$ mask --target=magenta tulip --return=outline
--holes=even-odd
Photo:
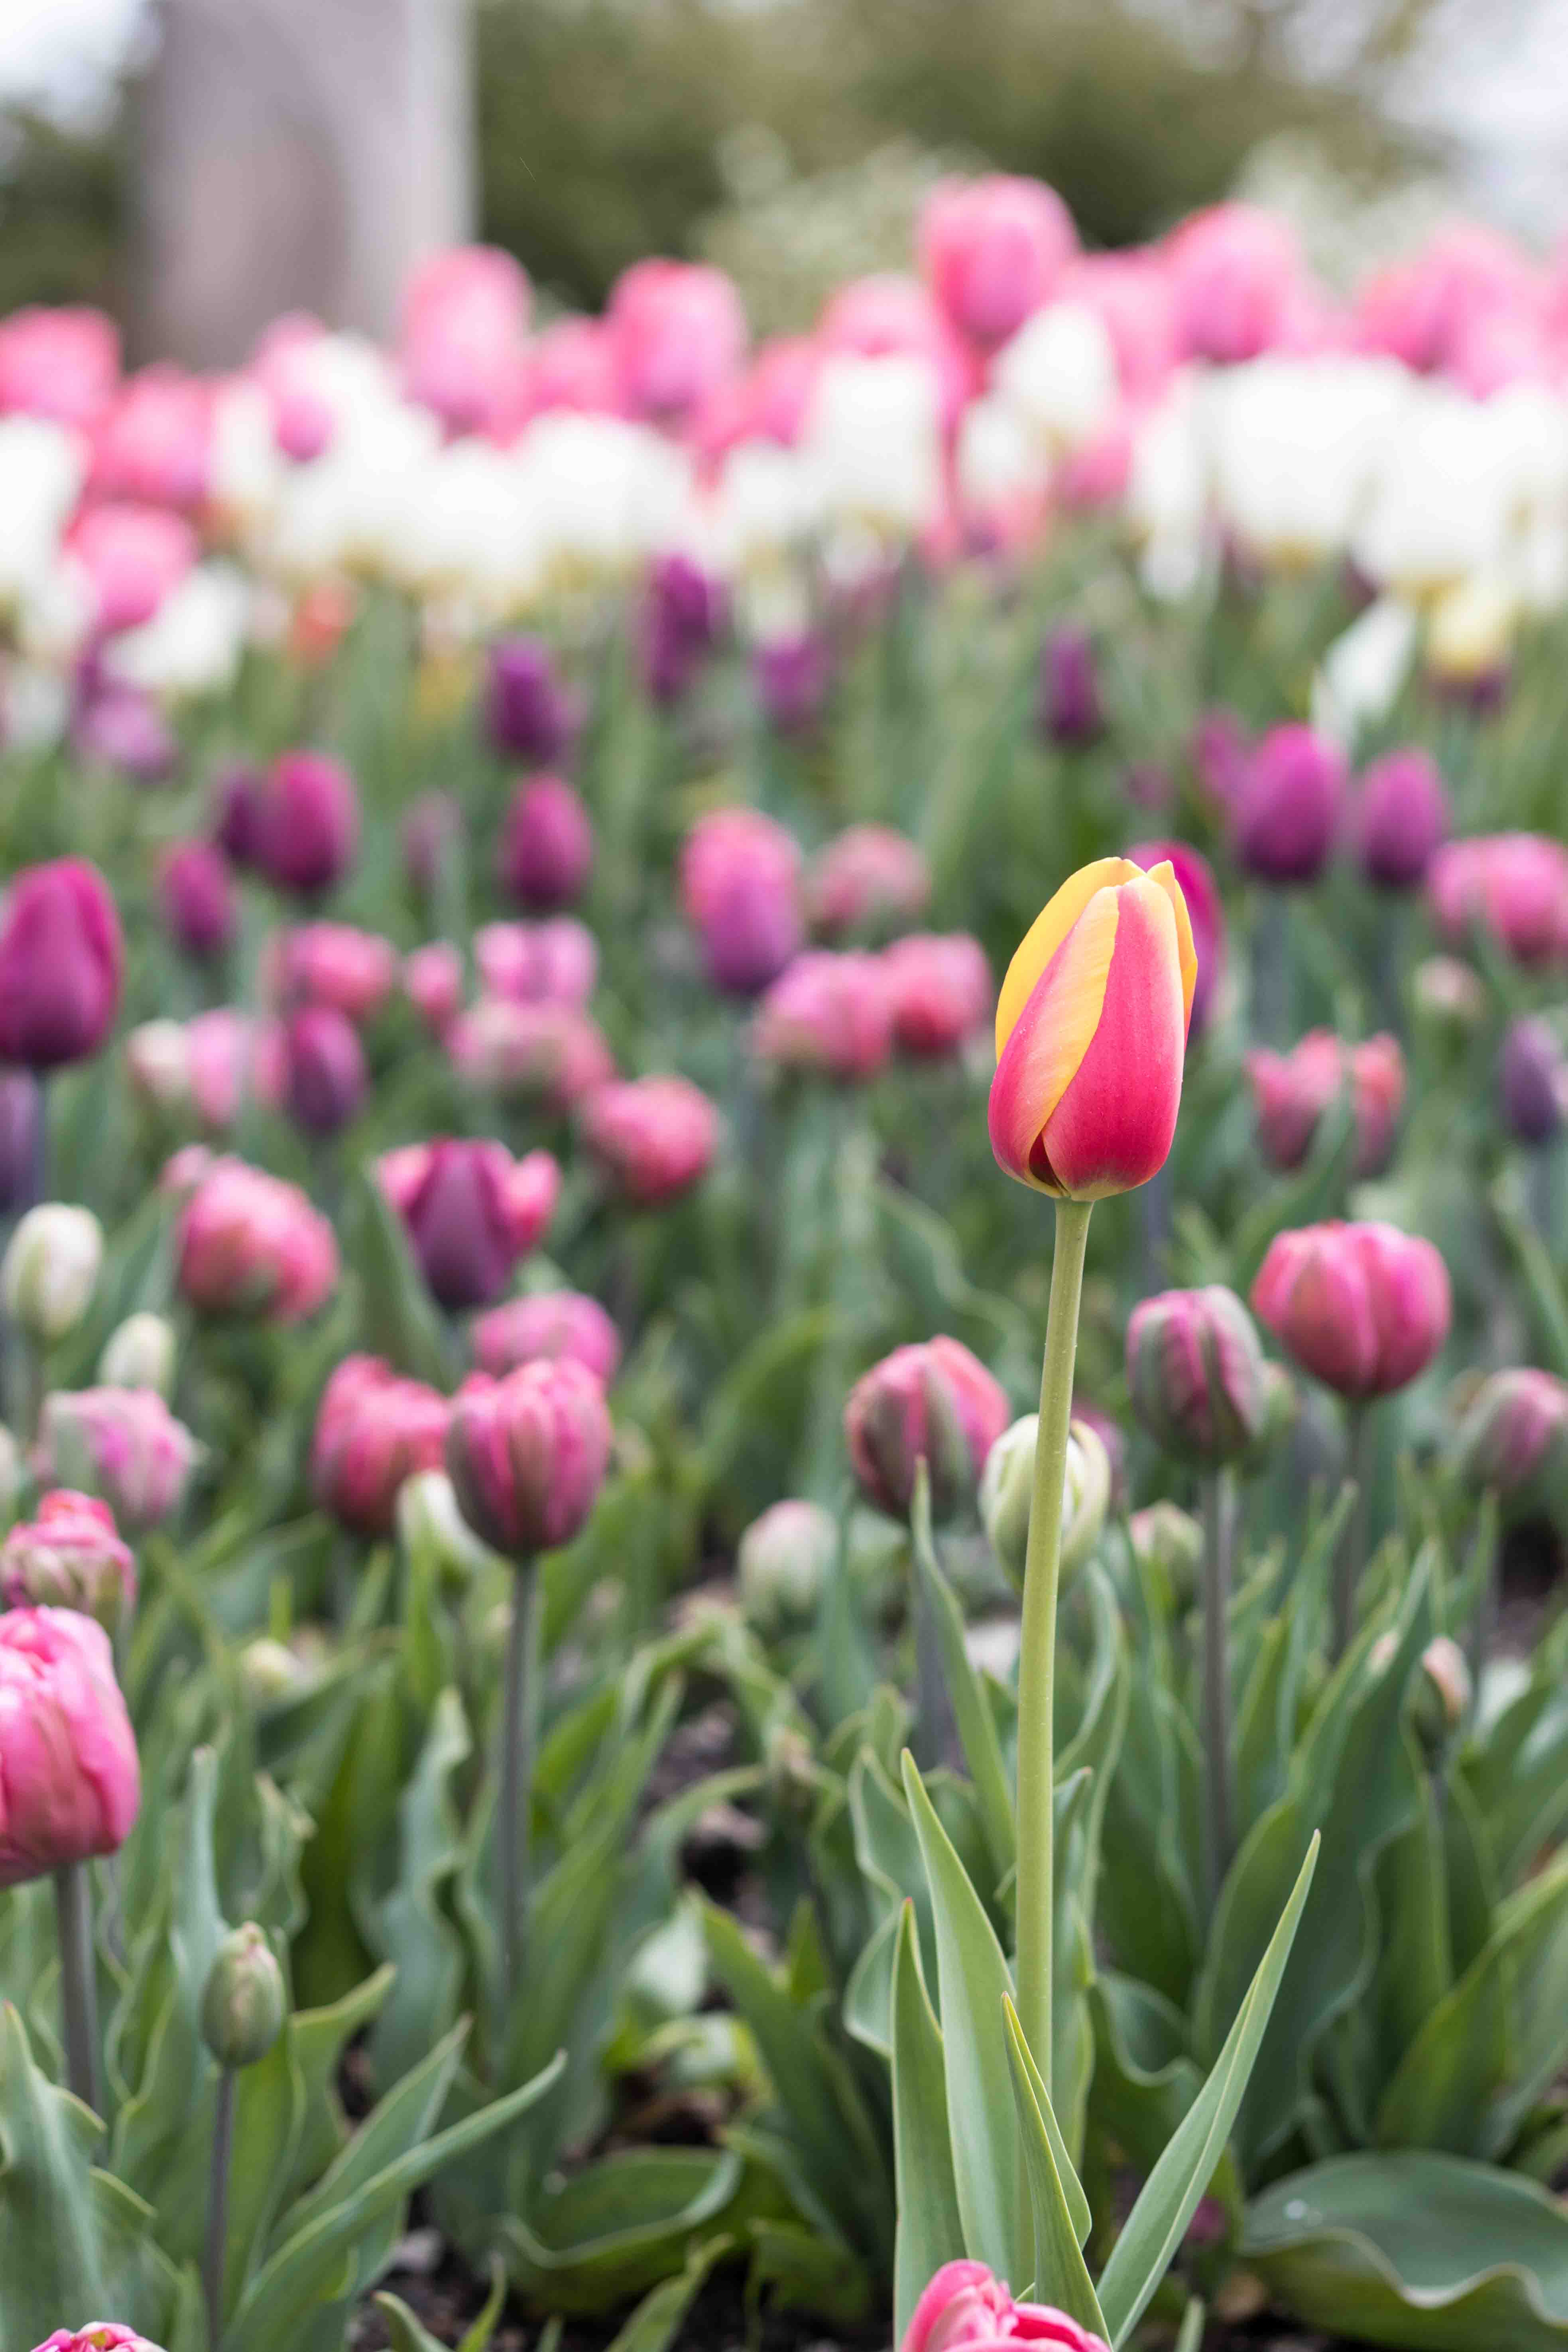
[[[621,1342],[615,1323],[598,1301],[584,1294],[564,1290],[542,1293],[505,1301],[477,1318],[472,1330],[473,1351],[480,1370],[498,1379],[529,1360],[570,1359],[585,1366],[608,1389],[621,1363]]]
[[[1300,1367],[1348,1399],[1361,1401],[1395,1391],[1415,1379],[1432,1362],[1447,1339],[1451,1318],[1451,1291],[1445,1262],[1432,1244],[1382,1223],[1329,1223],[1279,1234],[1269,1247],[1250,1294],[1255,1313]]]
[[[927,1462],[933,1517],[943,1520],[975,1495],[986,1456],[1012,1417],[1005,1393],[986,1368],[960,1341],[941,1334],[930,1341],[901,1346],[861,1377],[845,1404],[845,1433],[851,1465],[868,1498],[893,1517],[908,1516],[920,1459]]]
[[[628,1203],[640,1207],[660,1206],[691,1187],[706,1174],[718,1146],[719,1120],[714,1106],[698,1087],[682,1077],[669,1076],[614,1082],[597,1087],[582,1104],[579,1124],[583,1143]]]
[[[135,1739],[115,1675],[110,1639],[100,1625],[77,1612],[47,1607],[16,1609],[0,1616],[0,1888],[9,1887],[120,1850],[134,1822],[140,1805],[140,1772]]]
[[[398,1492],[406,1477],[442,1466],[450,1407],[447,1400],[424,1383],[397,1376],[382,1359],[362,1354],[344,1359],[329,1379],[318,1409],[311,1454],[311,1482],[318,1501],[347,1528],[367,1535],[387,1534],[393,1526]]]
[[[82,859],[67,858],[22,869],[11,885],[0,908],[0,1060],[42,1072],[93,1055],[102,1045],[118,1012],[123,967],[123,939],[113,898],[98,869]]]
[[[482,1374],[470,1375],[452,1405],[445,1457],[463,1517],[487,1543],[516,1561],[571,1541],[589,1517],[608,1465],[613,1433],[601,1384],[584,1366],[569,1359],[531,1360],[498,1381]]]

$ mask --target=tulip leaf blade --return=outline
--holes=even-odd
[[[987,1851],[998,1886],[1016,1865],[1016,1836],[1014,1807],[994,1715],[965,1648],[963,1617],[960,1604],[937,1559],[931,1521],[929,1476],[923,1457],[918,1465],[910,1518],[912,1549],[925,1607],[934,1628],[960,1741],[978,1800]]]
[[[1088,2229],[1087,2202],[1081,2231],[1064,2187],[1065,2151],[1047,2093],[1031,2055],[1012,2000],[1004,2003],[1013,2093],[1028,2184],[1034,2228],[1034,2298],[1057,2305],[1103,2339],[1108,2334],[1105,2319],[1082,2255],[1081,2244]],[[1078,2189],[1070,2164],[1065,2177]]]
[[[944,2263],[963,2256],[964,2240],[950,2152],[950,2121],[943,2068],[942,2038],[923,1984],[912,1899],[905,1899],[898,1918],[892,1975],[890,2025],[895,2170],[898,2216],[894,2269],[894,2341],[901,2342],[923,2287]]]

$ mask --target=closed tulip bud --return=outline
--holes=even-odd
[[[582,722],[579,701],[561,679],[548,646],[537,637],[520,635],[499,642],[491,651],[488,706],[490,736],[498,751],[535,766],[552,766],[569,751]]]
[[[1428,893],[1439,930],[1450,944],[1462,947],[1477,926],[1487,929],[1514,961],[1530,967],[1547,961],[1568,949],[1568,849],[1553,838],[1531,834],[1514,833],[1458,840],[1443,846],[1434,857],[1427,877]]]
[[[1025,1577],[1039,1418],[1037,1412],[1021,1417],[1000,1433],[986,1455],[979,1489],[979,1512],[995,1556],[1012,1580],[1021,1591]],[[1111,1465],[1103,1440],[1089,1423],[1077,1418],[1070,1423],[1063,1492],[1058,1574],[1066,1581],[1088,1559],[1100,1536],[1110,1498]]]
[[[401,979],[404,993],[428,1031],[436,1037],[442,1036],[461,1007],[464,984],[463,959],[457,949],[446,941],[434,941],[410,953],[403,961]]]
[[[868,1498],[892,1517],[908,1517],[920,1460],[926,1460],[933,1519],[944,1521],[974,1498],[986,1456],[1008,1421],[1008,1405],[1002,1387],[965,1346],[944,1334],[929,1341],[900,1347],[866,1373],[851,1391],[845,1408],[845,1433],[851,1465]]]
[[[1311,883],[1324,871],[1336,840],[1345,779],[1344,762],[1335,745],[1306,725],[1288,724],[1272,729],[1252,751],[1230,812],[1235,851],[1242,869],[1258,880],[1278,887]]]
[[[1132,1407],[1147,1432],[1168,1452],[1215,1465],[1239,1459],[1258,1443],[1266,1426],[1270,1400],[1266,1381],[1266,1361],[1253,1321],[1238,1297],[1220,1285],[1192,1290],[1173,1290],[1146,1298],[1134,1308],[1127,1328],[1126,1370]]]
[[[1568,1112],[1568,1061],[1549,1022],[1538,1017],[1523,1016],[1510,1022],[1502,1040],[1498,1070],[1499,1100],[1505,1126],[1515,1139],[1532,1147],[1547,1143],[1558,1133]]]
[[[33,1204],[39,1164],[41,1100],[37,1079],[26,1069],[0,1069],[0,1218],[13,1217]]]
[[[582,1142],[626,1201],[637,1208],[662,1205],[700,1181],[710,1169],[717,1146],[720,1124],[714,1106],[697,1086],[680,1076],[650,1076],[603,1085],[587,1097],[580,1111]]]
[[[518,783],[503,824],[499,855],[500,879],[509,894],[527,907],[545,912],[570,904],[582,891],[592,866],[595,848],[593,825],[582,800],[570,784],[558,775],[541,773]]]
[[[96,1216],[83,1207],[46,1202],[28,1211],[16,1226],[0,1265],[0,1298],[7,1313],[36,1340],[47,1345],[64,1337],[82,1318],[91,1299],[102,1262],[103,1234]]]
[[[1423,881],[1433,858],[1450,830],[1450,811],[1447,793],[1435,762],[1422,751],[1412,749],[1393,751],[1368,766],[1362,778],[1352,822],[1361,871],[1375,887],[1410,890]]]
[[[1415,969],[1411,985],[1414,1010],[1426,1026],[1446,1044],[1458,1045],[1481,1024],[1486,1013],[1486,992],[1472,966],[1451,955],[1428,956]]]
[[[397,1492],[395,1519],[399,1544],[410,1558],[424,1557],[447,1581],[464,1586],[496,1559],[494,1553],[479,1540],[462,1516],[451,1481],[442,1467],[417,1471],[405,1479]]]
[[[1511,1515],[1542,1507],[1554,1515],[1568,1505],[1568,1383],[1535,1368],[1510,1368],[1492,1373],[1484,1381],[1461,1422],[1457,1440],[1460,1474],[1474,1490],[1494,1492]]]
[[[981,2261],[953,2260],[940,2267],[920,2296],[899,2352],[994,2352],[997,2346],[1018,2339],[1062,2352],[1109,2352],[1102,2340],[1057,2307],[1016,2301],[1006,2286]]]
[[[311,1007],[330,1007],[355,1024],[365,1021],[385,1003],[397,982],[398,957],[391,943],[378,935],[343,923],[319,921],[296,927],[268,943],[263,976],[271,1001],[285,1011]]]
[[[1451,1317],[1451,1292],[1445,1262],[1430,1243],[1382,1223],[1331,1223],[1279,1234],[1271,1244],[1252,1288],[1251,1304],[1259,1318],[1301,1368],[1346,1398],[1361,1401],[1402,1389],[1427,1368],[1447,1340]]]
[[[179,1287],[194,1306],[209,1314],[263,1315],[285,1324],[311,1316],[324,1301],[337,1282],[340,1264],[333,1229],[298,1187],[237,1160],[205,1154],[199,1160],[175,1156],[187,1166],[192,1183],[174,1182],[173,1161],[164,1180],[186,1195],[175,1234]]]
[[[552,1004],[576,1010],[586,1004],[593,993],[598,972],[598,947],[591,930],[572,917],[560,916],[539,923],[502,922],[481,926],[473,937],[474,958],[481,983],[487,993],[521,1003]]]
[[[710,266],[652,257],[631,265],[616,281],[604,319],[622,397],[630,415],[676,425],[692,415],[706,399],[739,373],[745,353],[747,329],[743,307],[735,286],[722,271]]]
[[[100,1625],[75,1610],[28,1607],[0,1613],[0,1889],[54,1874],[69,1865],[118,1852],[134,1823],[140,1804],[140,1772],[135,1739],[115,1675],[110,1639]]]
[[[649,693],[657,702],[668,706],[679,700],[694,682],[703,660],[721,635],[727,617],[727,600],[721,584],[688,556],[676,552],[658,559],[650,571],[644,620],[643,670]]]
[[[881,963],[890,1003],[894,1043],[901,1051],[921,1060],[952,1055],[988,1024],[995,1000],[989,961],[979,942],[965,933],[949,935],[910,934],[882,951]]]
[[[0,1548],[0,1600],[6,1609],[47,1607],[77,1611],[95,1620],[113,1638],[127,1621],[136,1601],[136,1573],[132,1553],[118,1534],[110,1507],[98,1497],[65,1489],[54,1489],[41,1496],[33,1521],[13,1525]]]
[[[700,820],[689,835],[680,860],[680,891],[684,910],[699,934],[709,975],[718,988],[738,995],[755,995],[780,973],[800,949],[804,929],[800,853],[793,838],[773,820],[750,808],[724,808]]]
[[[1224,910],[1218,886],[1208,860],[1184,841],[1165,840],[1138,845],[1128,851],[1129,860],[1149,873],[1162,863],[1170,864],[1187,911],[1196,963],[1189,1032],[1191,1039],[1199,1036],[1205,1028],[1226,973],[1226,940]]]
[[[1259,1049],[1247,1055],[1246,1065],[1253,1088],[1258,1145],[1267,1161],[1278,1171],[1292,1171],[1306,1158],[1324,1113],[1346,1087],[1349,1091],[1356,1137],[1354,1173],[1363,1177],[1379,1174],[1388,1164],[1405,1091],[1404,1058],[1396,1039],[1387,1033],[1351,1047],[1330,1030],[1310,1032],[1288,1055]]]
[[[366,1354],[345,1358],[329,1379],[318,1407],[311,1454],[311,1482],[318,1502],[353,1531],[373,1535],[389,1533],[403,1482],[418,1472],[437,1469],[443,1462],[449,1410],[447,1400],[418,1381],[401,1378],[383,1360]]]
[[[243,1693],[249,1706],[258,1710],[276,1705],[297,1690],[307,1676],[302,1661],[286,1644],[269,1636],[258,1636],[245,1644],[238,1654],[237,1662]]]
[[[155,1390],[102,1387],[78,1391],[55,1391],[45,1398],[40,1424],[40,1453],[51,1478],[100,1496],[110,1506],[117,1522],[132,1535],[141,1534],[168,1519],[180,1505],[200,1450],[190,1431],[172,1414]]]
[[[804,952],[771,984],[760,1005],[752,1032],[752,1045],[758,1058],[778,1068],[817,1072],[847,1083],[864,1082],[884,1066],[892,1050],[893,996],[884,959],[859,950]]]
[[[1036,180],[994,173],[970,181],[949,179],[937,184],[922,207],[918,231],[921,274],[952,326],[969,341],[987,350],[1005,341],[1047,303],[1077,249],[1077,236],[1068,209],[1053,189]]]
[[[1463,1722],[1469,1706],[1472,1690],[1470,1673],[1463,1652],[1451,1637],[1440,1634],[1428,1643],[1420,1656],[1414,1698],[1414,1713],[1417,1733],[1429,1752],[1439,1752]]]
[[[258,2063],[268,2054],[283,2031],[288,2012],[287,1992],[281,1969],[262,1927],[248,1923],[228,1933],[217,1948],[202,1997],[200,2028],[206,2048],[223,2068],[238,2071]]]
[[[566,1003],[521,1003],[499,996],[485,996],[453,1019],[443,1043],[459,1076],[469,1084],[505,1101],[532,1104],[556,1117],[570,1112],[615,1078],[615,1059],[602,1032],[589,1015]]]
[[[825,638],[810,633],[773,637],[759,646],[752,657],[752,679],[759,703],[772,729],[783,736],[808,734],[820,717],[833,683],[833,656]]]
[[[214,791],[213,835],[219,847],[237,866],[252,868],[258,865],[262,810],[268,786],[264,770],[243,763],[230,768],[218,777]]]
[[[103,1043],[118,1012],[123,969],[123,938],[114,901],[98,869],[83,859],[68,857],[23,869],[13,880],[0,907],[0,1061],[42,1072],[93,1055]]]
[[[735,1569],[742,1605],[750,1621],[769,1631],[810,1618],[817,1607],[825,1580],[837,1557],[838,1532],[832,1515],[809,1500],[786,1499],[773,1505],[746,1528],[739,1546]]]
[[[220,846],[202,839],[177,843],[165,856],[160,873],[160,898],[165,924],[174,941],[186,954],[201,961],[222,954],[233,942],[237,921],[237,906],[230,868]]]
[[[1186,1035],[1196,982],[1196,959],[1184,899],[1168,863],[1147,874],[1131,861],[1110,857],[1082,868],[1063,884],[1021,943],[1004,980],[996,1013],[997,1067],[988,1104],[991,1143],[999,1166],[1018,1181],[1053,1195],[1089,1201],[1138,1186],[1158,1171],[1169,1153],[1180,1099]]]
[[[1141,1569],[1163,1580],[1173,1611],[1184,1614],[1196,1597],[1204,1548],[1204,1532],[1198,1521],[1173,1503],[1163,1499],[1131,1514],[1127,1526],[1133,1554]]]
[[[608,1465],[612,1432],[602,1387],[583,1365],[566,1360],[527,1363],[498,1381],[478,1373],[465,1382],[453,1405],[446,1445],[446,1462],[463,1517],[483,1540],[510,1559],[520,1560],[568,1542],[580,1531],[595,1505]]]
[[[282,753],[268,771],[258,812],[254,857],[260,869],[278,887],[307,898],[318,895],[336,885],[353,864],[358,848],[360,820],[358,799],[352,776],[340,761],[321,751],[300,750]]]
[[[930,898],[931,878],[927,859],[915,843],[892,828],[876,824],[852,825],[829,842],[812,860],[805,877],[804,898],[812,929],[832,940],[860,933],[875,935],[920,916]]]
[[[1086,631],[1074,627],[1061,627],[1049,635],[1041,651],[1036,717],[1040,731],[1059,746],[1080,747],[1097,740],[1105,727],[1093,644]]]
[[[499,1141],[441,1139],[428,1144],[406,1147],[385,1156],[376,1169],[384,1193],[403,1222],[412,1250],[437,1300],[450,1312],[487,1306],[499,1296],[517,1262],[542,1238],[560,1194],[560,1170],[552,1153],[537,1150],[518,1162]]]
[[[165,1318],[142,1309],[118,1325],[106,1342],[98,1363],[100,1384],[117,1389],[147,1389],[167,1398],[173,1390],[178,1348],[173,1326]]]
[[[91,2322],[79,2330],[59,2328],[37,2348],[35,2352],[161,2352],[161,2348],[128,2326],[115,2323]]]
[[[330,1006],[315,1004],[295,1014],[286,1025],[286,1108],[293,1121],[308,1134],[322,1137],[335,1134],[353,1118],[363,1103],[367,1085],[367,1068],[358,1036],[347,1016]]]
[[[582,1294],[562,1289],[508,1300],[477,1318],[472,1334],[474,1355],[479,1369],[497,1378],[530,1360],[571,1359],[584,1365],[608,1389],[619,1367],[622,1345],[615,1323],[597,1300]]]
[[[404,816],[400,835],[404,869],[411,887],[422,899],[431,898],[440,877],[462,846],[465,826],[462,804],[454,794],[432,791],[417,797]]]

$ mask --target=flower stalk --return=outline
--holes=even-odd
[[[526,1951],[526,1917],[532,1776],[538,1728],[538,1691],[541,1649],[536,1562],[531,1558],[514,1562],[511,1622],[506,1655],[498,1836],[503,2013],[510,2009],[520,1987]]]
[[[61,1995],[68,2082],[73,2095],[97,2114],[101,2113],[98,2050],[99,2046],[91,1891],[85,1862],[67,1864],[54,1874],[58,1933],[61,1969]]]

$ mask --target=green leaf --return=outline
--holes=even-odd
[[[736,2149],[644,2147],[626,2149],[596,2159],[532,2201],[526,2213],[504,2216],[498,2230],[513,2283],[531,2302],[557,2313],[573,2315],[602,2313],[646,2291],[678,2267],[700,2231],[706,2238],[719,2226],[741,2187],[744,2167]]]
[[[383,2293],[373,2297],[374,2308],[382,2315],[390,2340],[390,2352],[447,2352],[445,2348],[396,2296]],[[485,2305],[458,2345],[456,2352],[486,2352],[505,2302],[507,2284],[504,2266],[498,2259],[492,2263],[492,2285]]]
[[[999,2278],[1024,2278],[1031,2269],[1031,2247],[1023,2242],[1025,2183],[1013,2114],[1011,2079],[1003,2003],[1014,1990],[1007,1963],[988,1916],[929,1798],[911,1756],[901,1759],[905,1791],[920,1840],[931,1895],[937,1947],[942,2031],[948,2112],[960,2122],[952,2138],[954,2180],[967,2254],[984,2262]]]
[[[939,2267],[964,2254],[965,2244],[953,2177],[942,2035],[924,1989],[912,1901],[906,1901],[898,1918],[894,1951],[890,2022],[895,2169],[898,2216],[894,2272],[894,2341],[901,2343],[920,2294]]]
[[[1320,1842],[1315,1832],[1289,1902],[1207,2082],[1149,2177],[1107,2264],[1098,2290],[1114,2348],[1125,2342],[1156,2290],[1222,2155],[1269,2018],[1315,1870]]]
[[[994,1714],[965,1646],[963,1612],[936,1559],[931,1526],[929,1477],[923,1457],[918,1465],[910,1522],[913,1555],[941,1653],[943,1675],[964,1757],[977,1797],[996,1887],[1015,1867],[1016,1841],[1013,1801]]]
[[[33,2063],[20,2015],[8,2001],[0,2010],[0,2339],[9,2347],[42,2342],[69,2312],[87,2314],[105,2307],[105,2285],[89,2190],[90,2152],[101,2137],[101,2127],[85,2105],[47,2082]]]
[[[722,2234],[692,2248],[679,2274],[658,2283],[646,2296],[616,2336],[607,2352],[668,2352],[697,2294],[711,2270],[732,2249],[733,2240]]]
[[[1067,2158],[1049,2097],[1026,2043],[1012,2000],[1004,2001],[1015,2104],[1029,2185],[1035,2246],[1033,2296],[1064,2310],[1104,2340],[1108,2327],[1081,2254],[1081,2243],[1088,2228],[1087,2203],[1069,2166],[1066,2177],[1077,2191],[1084,2211],[1082,2230],[1069,2207],[1061,2168]]]
[[[450,2028],[459,2010],[467,1962],[462,1939],[442,1908],[441,1896],[456,1875],[464,1853],[456,1783],[473,1751],[461,1696],[449,1687],[437,1700],[418,1761],[397,1805],[399,1879],[375,1913],[380,1956],[395,1964],[396,1981],[373,2036],[372,2053],[378,2082],[397,2081]]]
[[[1426,2352],[1558,2352],[1568,2343],[1568,2216],[1548,2192],[1519,2176],[1443,2154],[1406,2150],[1345,2156],[1301,2171],[1272,2185],[1248,2206],[1240,2253],[1284,2305],[1305,2323],[1332,2334]]]
[[[360,1277],[363,1346],[388,1359],[402,1371],[445,1391],[451,1384],[453,1370],[446,1328],[411,1252],[402,1223],[370,1169],[360,1169],[350,1180],[342,1223],[347,1261]]]

